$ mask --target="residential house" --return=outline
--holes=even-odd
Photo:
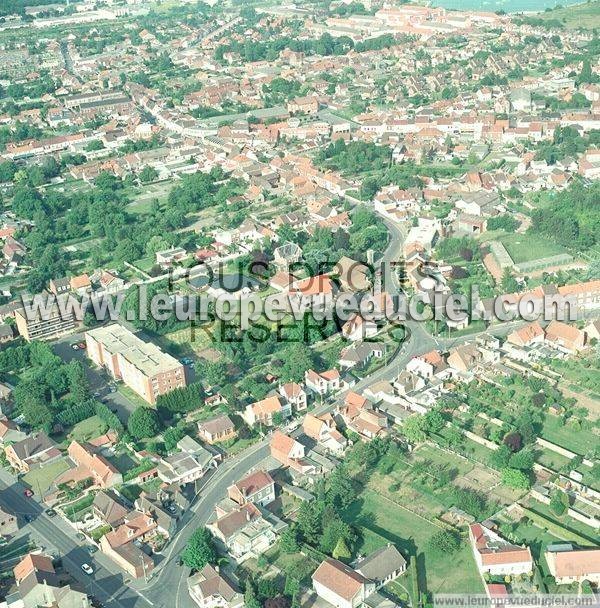
[[[358,608],[375,590],[375,584],[349,566],[333,558],[326,558],[319,566],[312,576],[313,589],[319,597],[337,608]]]
[[[333,416],[329,413],[318,416],[308,413],[303,420],[303,430],[305,435],[316,441],[320,444],[327,450],[337,455],[342,454],[347,445],[347,440],[339,431],[336,426]]]
[[[284,384],[279,387],[279,393],[293,408],[293,410],[297,412],[305,410],[307,407],[307,394],[302,386],[294,382],[290,382]]]
[[[230,512],[208,524],[207,527],[226,547],[230,556],[240,563],[250,558],[259,556],[270,548],[275,542],[277,538],[277,526],[265,519],[258,508],[251,502],[246,504]]]
[[[72,441],[67,451],[71,459],[84,474],[94,480],[94,484],[104,489],[119,485],[123,483],[123,479],[122,475],[111,462],[106,459],[98,450],[89,444]]]
[[[472,372],[478,364],[482,361],[483,357],[481,352],[474,343],[470,343],[461,345],[450,350],[447,359],[447,363],[451,368],[460,372]]]
[[[546,560],[550,573],[555,579],[556,583],[560,585],[564,584],[581,583],[586,580],[595,585],[600,585],[600,549],[594,548],[575,548],[571,545],[567,543],[558,545],[549,545],[546,550],[545,555]]]
[[[219,568],[207,564],[204,568],[187,578],[188,589],[191,599],[201,608],[243,608],[244,604],[244,598],[237,588],[220,573]]]
[[[12,326],[8,324],[0,324],[0,344],[4,344],[9,342],[13,340],[15,336],[14,331]]]
[[[586,344],[586,333],[574,326],[553,319],[546,328],[545,335],[545,343],[556,348],[561,351],[568,353],[575,353],[583,349]]]
[[[355,570],[367,579],[375,583],[377,589],[393,581],[406,571],[407,563],[405,559],[394,545],[390,544],[377,550],[361,559],[353,565]]]
[[[330,392],[336,391],[340,389],[340,385],[341,379],[338,371],[334,369],[319,373],[311,369],[305,372],[305,384],[308,389],[319,395],[324,395]]]
[[[438,351],[433,350],[421,355],[414,357],[407,363],[406,368],[407,371],[417,374],[426,380],[430,380],[434,377],[445,377],[448,366],[442,354]]]
[[[342,336],[348,340],[355,342],[370,338],[376,335],[378,331],[377,324],[371,319],[366,319],[358,314],[353,314],[344,324],[342,327]]]
[[[292,413],[291,404],[285,401],[278,395],[274,394],[247,406],[242,416],[249,426],[253,426],[258,423],[273,427],[274,421],[274,417],[278,415],[284,418],[290,417]]]
[[[156,523],[156,531],[166,538],[172,538],[177,530],[177,517],[166,509],[158,496],[143,491],[135,501],[134,505],[137,510],[153,518]]]
[[[70,289],[74,292],[81,296],[88,293],[92,290],[92,286],[90,278],[88,274],[84,273],[84,274],[73,277],[70,280]]]
[[[158,466],[158,476],[166,483],[179,485],[179,486],[194,482],[202,478],[209,470],[218,466],[218,458],[216,454],[200,445],[197,441],[186,435],[177,444],[177,452],[161,460]]]
[[[313,463],[308,462],[306,458],[306,448],[302,443],[278,430],[273,433],[270,444],[271,456],[284,466],[289,467],[300,473],[309,473],[314,472],[315,468]]]
[[[340,283],[341,288],[346,291],[355,292],[365,291],[370,287],[369,268],[364,264],[346,256],[342,256],[335,265],[332,271],[332,275],[337,276]]]
[[[69,584],[65,585],[56,572],[51,558],[41,554],[30,553],[21,559],[19,563],[14,567],[13,572],[17,588],[16,593],[6,596],[4,605],[8,608],[38,608],[42,607],[63,608],[90,608],[91,602],[86,593],[71,588]]]
[[[507,337],[508,342],[517,346],[530,346],[533,344],[543,343],[545,339],[545,333],[539,322],[535,321],[521,328],[510,333]]]
[[[92,505],[92,511],[95,516],[103,522],[112,528],[116,528],[122,524],[130,511],[118,500],[116,495],[111,491],[100,490],[94,497]]]
[[[506,575],[514,575],[530,573],[533,569],[533,562],[531,553],[528,547],[514,545],[502,538],[494,531],[480,523],[476,523],[469,526],[469,535],[477,565],[481,573],[488,573],[493,576]]]
[[[103,536],[100,541],[101,550],[131,576],[137,579],[148,575],[154,567],[154,560],[140,547],[140,543],[151,538],[155,533],[157,525],[152,516],[136,511],[132,511],[126,517],[123,523]]]
[[[287,102],[287,111],[291,114],[306,114],[310,115],[315,114],[319,111],[319,102],[317,97],[313,96],[308,96],[304,97],[298,97]]]
[[[585,332],[588,340],[600,340],[600,320],[594,320],[589,323],[585,328]]]
[[[27,473],[28,471],[50,463],[60,458],[62,454],[58,448],[57,444],[53,441],[43,432],[39,432],[26,437],[26,438],[10,445],[5,448],[5,454],[8,461],[13,468],[22,473]]]
[[[15,422],[7,418],[0,418],[0,444],[5,444],[19,442],[23,440],[27,437],[27,434],[19,429]]]
[[[58,279],[51,279],[49,282],[49,288],[50,292],[57,296],[70,292],[70,278],[65,277]]]
[[[259,470],[236,482],[228,488],[228,497],[236,503],[241,506],[247,503],[257,504],[263,507],[273,502],[276,498],[274,481],[267,471]]]
[[[198,421],[198,430],[202,439],[208,443],[211,444],[227,441],[234,439],[237,435],[233,421],[226,415],[222,415],[203,421]]]
[[[339,362],[340,367],[347,369],[365,367],[370,362],[373,357],[378,358],[382,358],[385,353],[385,345],[382,343],[368,342],[357,342],[341,351]]]
[[[167,250],[156,252],[156,263],[164,268],[171,266],[175,263],[180,262],[184,260],[189,256],[186,250],[180,247],[173,247]]]

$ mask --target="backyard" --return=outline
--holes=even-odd
[[[362,554],[366,554],[390,542],[394,544],[406,555],[410,555],[411,560],[416,554],[419,571],[419,578],[422,591],[427,580],[426,590],[431,593],[441,592],[454,593],[483,593],[483,586],[468,541],[464,540],[458,552],[452,555],[452,559],[431,549],[427,543],[435,533],[443,528],[441,524],[437,525],[387,499],[368,487],[361,493],[360,498],[349,507],[345,514],[347,521],[357,527],[360,533],[360,545],[358,550]]]
[[[69,466],[65,458],[61,459],[51,463],[30,471],[23,476],[22,481],[28,485],[36,494],[41,495],[48,491],[55,479],[61,474],[68,470]]]

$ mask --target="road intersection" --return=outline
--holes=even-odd
[[[207,523],[216,505],[224,496],[228,487],[252,471],[264,465],[269,458],[269,434],[260,441],[235,456],[229,458],[206,480],[190,510],[185,513],[177,534],[163,555],[159,557],[157,566],[148,580],[130,580],[100,551],[91,556],[78,538],[72,527],[59,517],[51,518],[45,514],[42,506],[34,499],[24,497],[25,486],[0,468],[0,505],[17,514],[31,517],[29,525],[33,536],[50,546],[62,557],[63,566],[80,585],[103,606],[114,608],[189,608],[194,605],[185,588],[190,569],[180,564],[179,556],[193,532]],[[403,323],[406,329],[405,340],[384,365],[356,383],[352,390],[359,392],[376,382],[386,380],[390,382],[413,357],[437,348],[446,349],[459,343],[472,340],[480,334],[474,333],[452,339],[430,336],[424,323],[409,320]],[[392,295],[404,296],[392,263],[400,258],[405,235],[397,225],[384,219],[390,235],[388,246],[383,254],[384,284]],[[315,406],[314,413],[319,414],[334,410],[344,396],[339,396],[334,400]],[[501,324],[491,330],[498,335],[506,334],[523,321]],[[91,576],[86,574],[80,569],[83,563],[91,564],[95,570]]]

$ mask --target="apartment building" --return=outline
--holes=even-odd
[[[40,340],[44,341],[58,338],[72,332],[81,326],[81,322],[77,319],[73,309],[66,300],[72,296],[65,294],[56,298],[56,300],[50,301],[43,311],[38,309],[34,314],[28,314],[25,308],[18,308],[15,312],[15,321],[20,335],[27,341]],[[30,312],[34,312],[33,306]],[[58,302],[59,298],[63,301]]]
[[[154,405],[158,397],[175,389],[187,386],[183,365],[152,343],[147,343],[125,328],[117,324],[110,325],[86,332],[87,355],[98,365],[106,368],[115,379],[121,380],[150,404]]]

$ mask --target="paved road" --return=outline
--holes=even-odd
[[[179,555],[193,532],[207,523],[217,503],[225,496],[227,487],[254,469],[265,466],[269,457],[269,436],[240,454],[225,461],[206,482],[193,506],[184,516],[181,528],[163,556],[159,556],[158,564],[149,580],[126,580],[124,574],[105,556],[98,552],[92,558],[81,545],[70,526],[58,517],[50,518],[44,514],[42,508],[35,500],[24,498],[22,485],[18,483],[7,473],[0,469],[0,505],[16,513],[34,515],[33,521],[28,524],[34,536],[49,542],[63,558],[63,563],[67,571],[104,605],[110,608],[190,608],[194,605],[185,587],[189,569],[179,565]],[[447,348],[456,344],[474,339],[478,334],[449,339],[433,337],[427,333],[424,323],[406,321],[407,337],[401,347],[385,365],[357,383],[352,390],[360,391],[377,381],[393,379],[412,357],[435,348]],[[389,293],[402,295],[402,291],[391,263],[399,258],[405,236],[401,228],[384,219],[390,233],[390,241],[383,257],[385,271],[384,286]],[[55,351],[65,360],[85,358],[84,352],[71,350],[70,343],[81,340],[80,336],[72,336],[55,344]],[[119,393],[113,393],[108,396],[125,419],[135,406]],[[107,378],[101,371],[87,368],[93,390],[106,390]],[[333,410],[343,397],[317,406],[314,411],[318,414]],[[493,328],[492,333],[505,334],[522,321]],[[96,569],[92,576],[85,575],[79,567],[86,562]]]
[[[4,470],[0,468],[0,506],[20,516],[23,523],[25,515],[33,520],[24,526],[30,532],[30,536],[47,549],[51,549],[62,557],[63,567],[83,588],[90,596],[94,596],[105,606],[112,608],[148,608],[154,604],[139,591],[128,587],[125,575],[106,556],[99,552],[91,556],[78,539],[70,526],[59,517],[50,518],[43,512],[43,508],[35,499],[26,498],[23,493],[25,487]],[[87,575],[80,569],[83,563],[89,563],[94,569],[94,575]]]
[[[196,529],[205,525],[213,513],[215,505],[226,495],[227,488],[252,470],[260,468],[269,456],[269,436],[259,443],[252,446],[238,456],[226,461],[220,466],[202,489],[199,497],[183,520],[183,526],[178,533],[174,542],[170,544],[162,562],[156,567],[149,582],[139,581],[132,581],[134,588],[152,600],[156,608],[187,608],[195,605],[187,593],[186,581],[190,573],[189,568],[178,565],[179,555],[191,535]]]

